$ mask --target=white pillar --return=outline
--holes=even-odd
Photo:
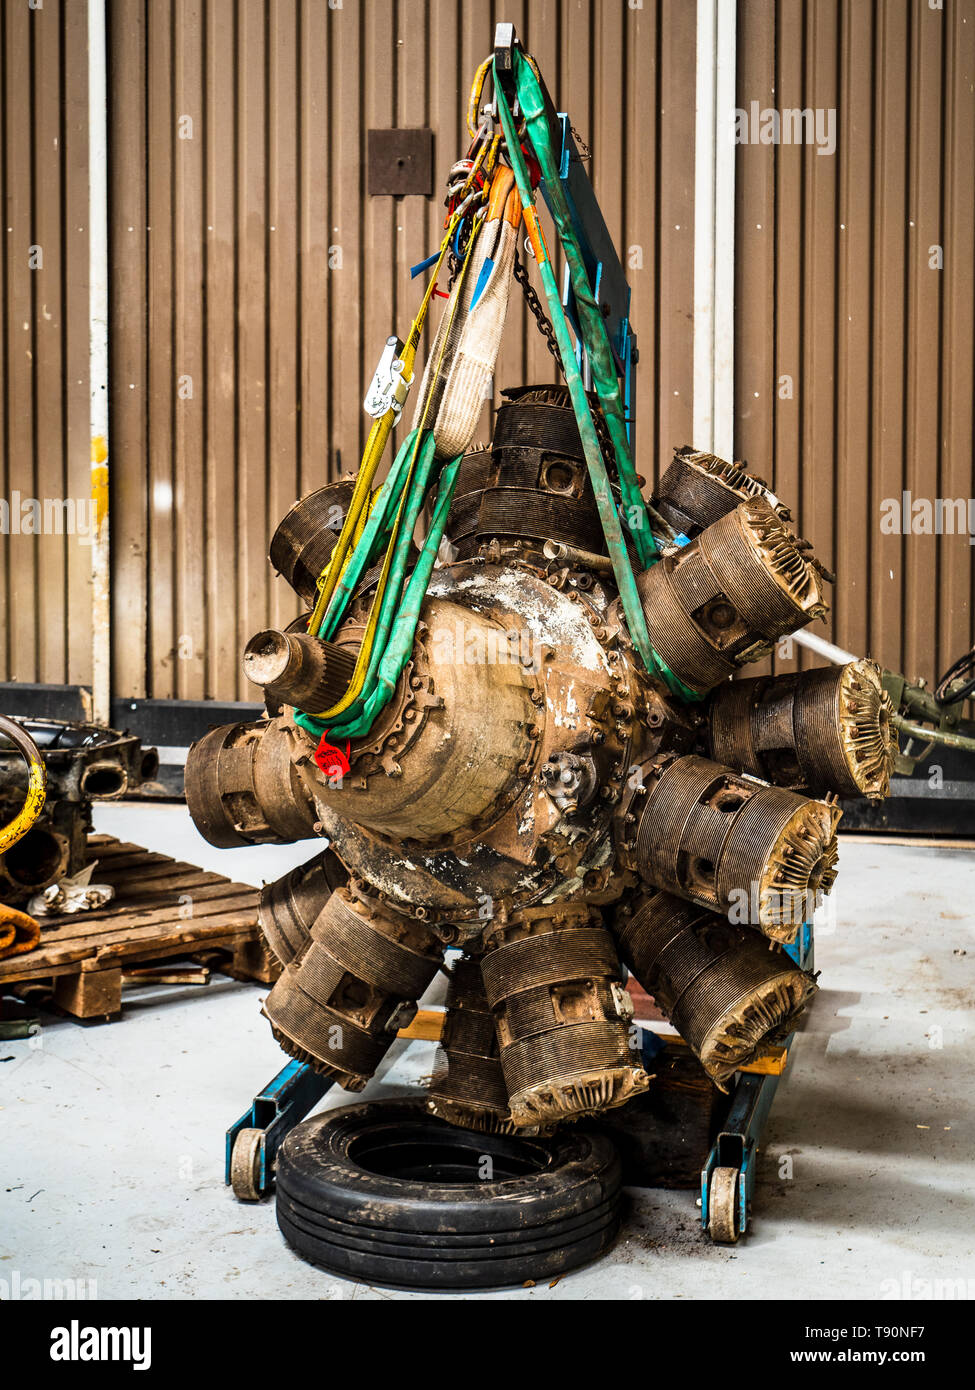
[[[110,581],[109,480],[108,239],[107,61],[105,0],[88,0],[89,228],[89,351],[91,488],[95,506],[96,526],[92,549],[92,667],[93,717],[97,722],[110,723],[111,675],[111,604]]]
[[[731,460],[734,454],[734,268],[735,160],[734,125],[736,70],[736,0],[697,0],[694,277],[694,364],[693,446]]]

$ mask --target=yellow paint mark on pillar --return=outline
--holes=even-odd
[[[95,522],[96,530],[100,527],[108,513],[108,468],[106,462],[108,455],[107,441],[104,436],[96,435],[91,439],[91,478],[92,496],[95,506]]]

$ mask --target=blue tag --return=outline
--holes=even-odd
[[[482,294],[495,264],[491,258],[486,258],[483,264],[476,283],[468,311],[472,311]]]
[[[426,259],[412,267],[410,273],[411,279],[415,278],[438,261],[440,253],[438,252],[433,254]]]

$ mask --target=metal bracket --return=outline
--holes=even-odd
[[[366,413],[377,420],[382,418],[391,408],[399,418],[416,374],[406,377],[403,373],[404,364],[401,356],[405,345],[395,335],[388,338],[363,404]]]
[[[433,166],[434,133],[431,128],[370,129],[367,134],[367,186],[369,196],[432,196],[434,189]]]
[[[334,1083],[331,1079],[317,1073],[307,1064],[295,1060],[288,1063],[255,1098],[250,1108],[226,1133],[225,1164],[225,1183],[234,1187],[235,1195],[248,1200],[256,1200],[268,1194],[273,1188],[273,1169],[278,1150],[287,1134],[303,1118]],[[241,1143],[235,1159],[235,1147]]]
[[[747,1230],[749,1205],[754,1190],[758,1147],[782,1074],[740,1073],[725,1125],[715,1141],[701,1174],[701,1221],[704,1229],[709,1230],[711,1181],[716,1169],[737,1170],[735,1213],[735,1229],[738,1236]],[[802,969],[812,971],[815,958],[812,923],[803,923],[794,943],[784,949]],[[793,1032],[785,1041],[786,1053],[790,1049],[795,1037]]]

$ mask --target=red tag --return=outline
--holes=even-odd
[[[432,292],[433,296],[447,298],[449,298],[449,291],[440,291],[436,282],[435,283]]]
[[[338,747],[327,742],[329,730],[325,730],[318,745],[314,757],[316,763],[324,775],[330,779],[338,777],[344,777],[350,770],[349,754],[352,741],[346,739],[345,753]]]
[[[521,149],[525,159],[531,188],[536,189],[541,181],[541,168],[532,150],[522,144]]]

